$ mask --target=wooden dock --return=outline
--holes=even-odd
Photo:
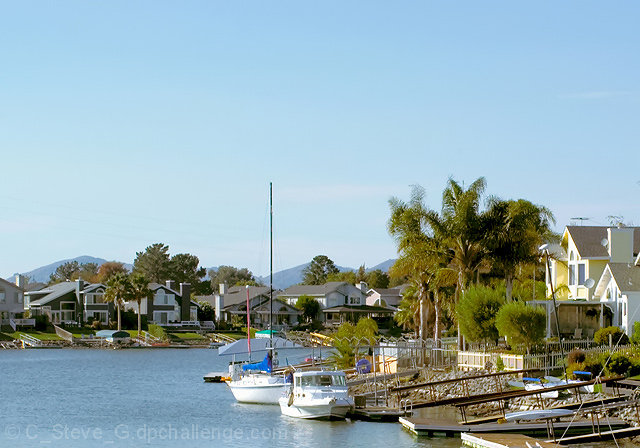
[[[561,446],[554,443],[543,441],[520,434],[486,434],[464,433],[461,436],[463,445],[473,448],[529,448],[533,447],[546,448],[558,448]]]
[[[399,421],[403,427],[417,435],[432,437],[436,436],[457,437],[466,432],[483,433],[523,434],[533,436],[554,437],[548,433],[550,429],[558,435],[568,429],[567,433],[576,434],[592,434],[595,428],[591,420],[548,422],[530,422],[486,423],[473,425],[465,424],[460,424],[454,421],[408,417],[400,417]],[[629,426],[625,421],[618,419],[610,419],[609,423],[613,429],[621,429]]]
[[[398,422],[400,417],[407,416],[411,412],[406,412],[395,408],[370,406],[372,407],[355,408],[351,414],[351,418],[358,420],[382,422]]]
[[[607,430],[594,433],[565,437],[561,439],[558,439],[556,443],[563,445],[569,445],[587,443],[617,439],[635,437],[640,435],[640,427],[627,427],[627,428]],[[600,426],[604,426],[604,422],[602,422]]]

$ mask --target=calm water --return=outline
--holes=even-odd
[[[225,384],[204,383],[201,376],[211,371],[226,371],[229,359],[217,356],[217,350],[197,349],[182,350],[166,349],[162,350],[12,350],[0,351],[0,408],[2,419],[0,426],[0,447],[99,447],[104,446],[127,447],[244,447],[250,446],[271,447],[372,447],[384,445],[395,448],[426,447],[457,448],[461,446],[459,439],[418,439],[402,429],[399,424],[386,423],[304,421],[281,416],[278,406],[241,405],[235,402]],[[306,356],[289,352],[281,355],[281,362]]]

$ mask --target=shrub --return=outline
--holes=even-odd
[[[498,356],[496,362],[496,371],[500,372],[504,371],[505,366],[501,356]]]
[[[638,359],[631,359],[631,365],[629,371],[629,375],[632,376],[640,375],[640,360]]]
[[[611,334],[611,341],[613,345],[625,345],[629,344],[629,339],[627,335],[619,328],[614,326],[602,328],[595,333],[594,338],[594,343],[601,345],[610,345],[609,337]]]
[[[38,331],[46,331],[49,326],[49,316],[46,314],[42,314],[35,316],[35,329]]]
[[[634,344],[640,344],[640,321],[636,321],[638,322],[634,322],[633,329],[632,337],[631,338],[631,342]]]
[[[586,355],[584,351],[580,349],[573,349],[568,355],[568,363],[571,364],[584,363],[585,359],[586,359]]]
[[[148,332],[153,336],[162,340],[167,340],[169,339],[165,329],[158,325],[149,325],[148,328]]]
[[[533,346],[539,343],[544,339],[546,323],[546,313],[542,308],[529,306],[523,302],[514,301],[503,305],[496,317],[496,326],[500,334],[507,337],[510,345],[524,345],[528,353]]]
[[[91,323],[91,328],[94,330],[101,330],[102,328],[102,323],[98,320],[93,320]]]
[[[626,354],[620,353],[614,353],[609,360],[606,367],[609,372],[614,374],[625,375],[627,374],[631,366],[631,362]]]
[[[496,317],[504,300],[501,292],[488,287],[471,287],[463,296],[456,307],[456,312],[462,334],[472,342],[480,342],[497,341],[499,335],[496,325]]]

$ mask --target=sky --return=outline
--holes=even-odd
[[[584,225],[608,225],[608,216],[622,216],[625,223],[640,225],[640,39],[638,2],[546,1],[401,1],[164,1],[160,0],[44,1],[0,1],[0,277],[27,271],[58,260],[84,255],[129,262],[148,245],[159,242],[169,245],[171,254],[188,252],[199,256],[202,266],[234,265],[264,276],[269,270],[269,183],[273,181],[274,271],[296,266],[324,253],[340,266],[372,266],[396,256],[396,247],[386,228],[390,198],[409,199],[412,184],[425,187],[429,207],[440,209],[442,192],[449,177],[467,185],[484,175],[488,194],[506,199],[523,198],[552,209],[558,231],[582,216]]]

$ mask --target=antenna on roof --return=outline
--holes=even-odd
[[[579,221],[580,222],[580,226],[582,226],[583,222],[588,220],[591,218],[585,217],[572,217],[571,220]]]

